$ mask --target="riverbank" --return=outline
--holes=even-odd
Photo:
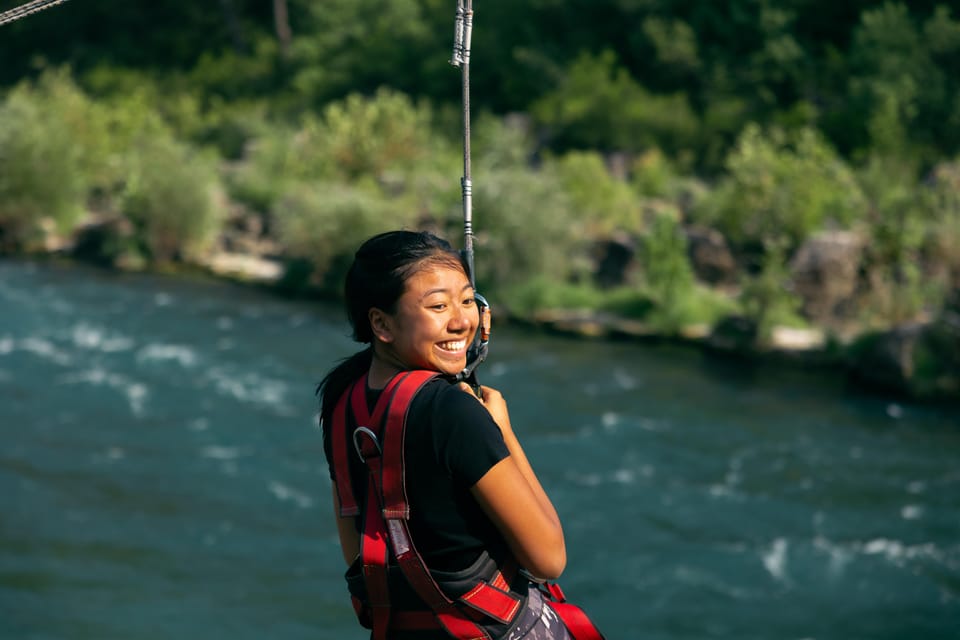
[[[949,405],[960,404],[960,294],[945,303],[943,312],[935,318],[898,325],[888,330],[848,332],[843,340],[821,328],[773,327],[761,341],[756,323],[739,316],[726,317],[713,326],[701,324],[687,326],[668,334],[645,322],[609,312],[561,309],[540,309],[526,314],[493,301],[495,323],[507,323],[530,330],[585,340],[680,345],[728,360],[796,368],[822,370],[844,375],[855,387],[899,399]],[[147,271],[178,275],[197,275],[261,289],[280,296],[334,300],[329,293],[289,285],[290,264],[263,251],[244,252],[215,250],[194,261],[160,266],[120,260],[108,264],[90,259],[89,244],[50,240],[43,251],[14,257],[92,264],[114,271]]]

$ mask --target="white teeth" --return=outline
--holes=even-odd
[[[459,351],[463,349],[467,343],[464,339],[460,341],[448,342],[438,344],[439,348],[449,351]]]

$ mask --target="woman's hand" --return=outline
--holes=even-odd
[[[506,402],[501,393],[497,390],[487,386],[480,385],[480,395],[476,394],[471,386],[465,382],[460,382],[459,386],[462,390],[468,393],[477,399],[487,410],[496,423],[504,433],[511,431],[511,426]]]

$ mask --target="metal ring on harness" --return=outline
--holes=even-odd
[[[361,426],[355,429],[353,433],[353,440],[355,448],[361,460],[365,462],[365,457],[362,450],[362,446],[357,437],[358,435],[367,435],[373,443],[376,448],[378,455],[382,455],[382,449],[376,434],[370,428]]]

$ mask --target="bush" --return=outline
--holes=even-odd
[[[762,343],[769,340],[775,327],[780,326],[803,327],[807,325],[800,316],[801,301],[791,288],[789,271],[786,264],[784,244],[768,246],[764,255],[760,272],[755,276],[747,276],[742,285],[739,300],[745,317],[749,319],[757,329],[757,339]]]
[[[934,222],[929,232],[930,258],[933,263],[932,271],[944,279],[946,286],[951,289],[960,289],[960,163],[944,163],[933,170],[929,196]]]
[[[734,306],[732,302],[720,293],[715,293],[695,283],[693,271],[688,258],[686,237],[680,224],[678,212],[663,211],[654,215],[648,233],[643,239],[643,250],[641,256],[643,279],[641,290],[654,305],[644,319],[648,323],[660,331],[669,334],[677,334],[686,326],[697,324],[710,325]]]
[[[407,95],[382,88],[370,99],[354,93],[343,100],[328,105],[324,110],[315,141],[324,152],[335,171],[344,178],[353,179],[362,176],[384,177],[388,172],[407,172],[429,156],[434,147],[431,143],[431,111],[426,104],[414,105]]]
[[[437,136],[431,128],[432,110],[426,105],[416,105],[404,94],[382,89],[373,98],[354,94],[327,106],[320,116],[308,114],[296,129],[275,125],[251,139],[250,154],[230,173],[230,190],[235,197],[261,211],[272,210],[281,196],[302,183],[347,183],[372,179],[396,193],[419,189],[431,190],[432,179],[422,180],[423,176],[436,176],[439,170],[449,172],[449,184],[456,188],[459,162],[452,148],[443,136]]]
[[[221,224],[224,212],[215,158],[197,152],[169,135],[159,135],[155,133],[140,140],[131,151],[128,177],[122,199],[122,211],[133,221],[142,245],[150,259],[157,262],[195,259],[207,248]]]
[[[636,236],[642,229],[643,225],[641,202],[628,183],[611,175],[607,169],[601,156],[595,152],[570,152],[550,162],[578,217],[584,221],[585,233],[592,237],[610,236],[614,231],[622,231]]]
[[[512,314],[527,317],[545,310],[590,311],[600,307],[605,295],[590,284],[558,282],[546,275],[538,275],[512,286],[502,291],[498,302],[505,305]]]
[[[870,287],[863,309],[864,319],[869,323],[883,328],[915,318],[924,311],[933,311],[941,298],[944,283],[932,278],[924,272],[922,256],[932,230],[940,224],[949,224],[949,211],[940,212],[932,197],[936,192],[918,182],[911,162],[889,156],[873,155],[860,172],[860,180],[870,201],[870,214],[867,220],[871,236],[866,255],[866,275]],[[948,199],[939,204],[949,204]]]
[[[352,185],[331,182],[312,185],[301,184],[291,188],[279,201],[271,213],[277,227],[278,240],[285,247],[287,255],[300,265],[298,282],[288,281],[288,286],[325,289],[339,293],[349,260],[362,242],[374,234],[394,229],[413,228],[416,221],[415,212],[403,202],[386,197],[375,184],[366,181]]]
[[[604,150],[639,151],[652,147],[659,147],[674,153],[690,148],[695,143],[699,124],[684,95],[653,95],[635,81],[627,70],[619,65],[613,52],[608,50],[599,55],[584,54],[571,64],[558,88],[533,105],[531,109],[538,123],[546,127],[560,148],[596,148]]]
[[[540,275],[552,282],[562,283],[584,278],[590,269],[588,255],[590,240],[583,232],[585,222],[576,215],[569,197],[560,186],[558,178],[550,171],[528,170],[497,170],[485,175],[483,180],[474,185],[475,229],[477,240],[477,277],[480,288],[505,289],[515,283],[521,283]]]
[[[12,91],[0,106],[0,240],[8,249],[31,249],[38,240],[43,220],[51,220],[60,232],[67,232],[83,216],[91,175],[103,162],[102,139],[106,137],[102,114],[76,86],[65,70],[46,73],[36,85],[22,84]]]
[[[733,243],[741,246],[783,244],[788,254],[814,231],[828,226],[847,227],[865,214],[866,200],[852,172],[815,130],[807,128],[789,136],[775,129],[765,134],[759,127],[752,125],[745,129],[726,161],[728,174],[721,182],[713,198],[707,200],[697,213],[698,217],[719,229]]]

